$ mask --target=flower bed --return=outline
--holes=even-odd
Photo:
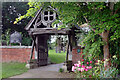
[[[102,60],[95,60],[94,58],[91,60],[90,61],[87,56],[86,58],[83,54],[82,56],[82,60],[81,61],[77,61],[79,62],[73,65],[75,66],[72,66],[72,71],[76,73],[77,74],[77,78],[116,78],[116,77],[118,73],[118,71],[117,66],[115,62],[117,62],[117,56],[115,55],[111,58],[110,59]],[[109,63],[110,66],[104,66],[104,63],[109,62],[107,61],[111,62],[111,66]]]

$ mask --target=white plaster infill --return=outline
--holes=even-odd
[[[32,46],[0,46],[0,48],[32,48]]]

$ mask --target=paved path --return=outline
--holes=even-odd
[[[31,69],[27,71],[29,72],[23,73],[23,74],[11,77],[9,78],[73,78],[73,74],[69,73],[61,73],[59,72],[59,68],[61,68],[62,67],[63,63],[59,64],[52,64],[47,66],[43,66],[35,69]]]

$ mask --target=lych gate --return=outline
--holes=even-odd
[[[76,40],[75,37],[75,30],[73,29],[67,29],[63,28],[59,30],[57,28],[53,28],[51,27],[52,21],[53,23],[56,19],[56,14],[53,9],[54,8],[49,7],[45,10],[41,8],[41,9],[37,11],[36,15],[31,20],[25,28],[29,33],[29,34],[32,38],[33,42],[32,43],[32,48],[30,58],[31,61],[33,54],[33,49],[35,49],[35,51],[37,54],[37,65],[39,66],[43,65],[47,65],[48,55],[48,48],[47,41],[50,35],[68,35],[68,45],[67,50],[66,61],[68,61],[68,57],[69,59],[71,54],[72,56],[72,49],[73,45],[76,45],[75,40]]]

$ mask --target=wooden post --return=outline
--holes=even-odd
[[[70,35],[68,35],[69,42],[69,46],[71,48],[69,48],[71,52],[72,50],[72,36]]]
[[[30,35],[32,38],[32,42],[33,40],[32,46],[33,50],[31,50],[32,54],[34,50],[34,48],[37,53],[36,41],[36,36],[34,35],[35,36],[31,35]],[[32,58],[31,57],[31,59],[32,59]]]
[[[66,60],[68,60],[70,56],[71,54],[72,56],[71,52],[72,54],[72,50],[71,39],[71,35],[68,35],[68,44],[67,53]]]
[[[72,60],[68,57],[72,57],[69,55],[73,55],[71,54],[72,50],[71,39],[71,35],[68,35],[68,40],[69,38],[68,42],[67,55],[66,57],[67,69],[70,73],[72,69]]]
[[[37,37],[33,38],[34,42],[34,47],[35,51],[34,49],[35,54],[38,54],[36,44],[36,38]],[[38,59],[38,56],[37,57]]]
[[[75,28],[73,27],[71,31],[72,35],[71,33],[71,42],[72,48],[77,46],[76,36],[75,38],[76,34],[75,33]]]
[[[68,61],[68,57],[69,51],[69,41],[68,39],[67,51],[66,57],[66,61]]]
[[[33,56],[34,45],[34,41],[33,39],[32,45],[30,57],[30,61],[31,60]]]
[[[38,41],[38,34],[36,37],[36,45],[37,57],[38,67],[39,65],[39,52]]]

